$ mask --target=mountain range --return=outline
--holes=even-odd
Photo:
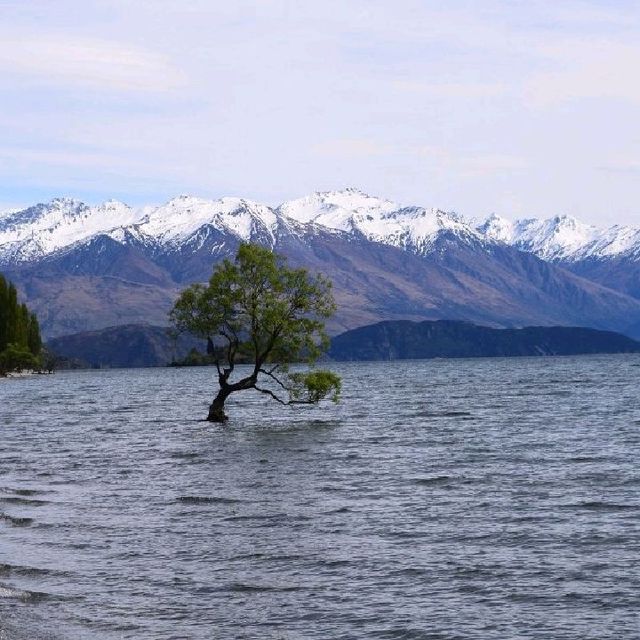
[[[133,208],[114,200],[94,207],[68,197],[0,214],[0,270],[16,283],[28,304],[37,312],[47,337],[134,323],[166,324],[166,315],[180,289],[191,282],[207,280],[213,264],[226,257],[232,257],[241,241],[258,242],[286,255],[291,263],[322,272],[332,279],[339,310],[329,329],[334,333],[383,320],[459,319],[498,327],[533,325],[576,325],[621,331],[640,338],[640,229],[617,226],[602,231],[565,216],[542,220],[509,221],[493,216],[478,223],[436,208],[407,207],[351,189],[313,194],[272,207],[239,197],[210,200],[182,195],[162,205]]]

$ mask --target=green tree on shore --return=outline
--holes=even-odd
[[[209,409],[207,420],[224,423],[227,419],[224,409],[226,398],[238,391],[255,390],[282,404],[314,404],[327,397],[338,401],[341,382],[339,377],[331,371],[312,369],[291,373],[287,363],[304,362],[312,366],[328,346],[328,337],[324,329],[324,321],[334,313],[335,305],[331,291],[331,283],[321,275],[312,276],[304,269],[294,269],[287,266],[285,258],[257,245],[242,244],[234,261],[226,260],[216,266],[207,285],[193,284],[182,292],[170,315],[172,323],[178,329],[211,341],[215,339],[222,341],[224,358],[216,357],[219,389]],[[239,357],[251,362],[249,373],[238,379],[233,378],[236,361]]]
[[[9,282],[0,273],[0,375],[5,375],[10,372],[26,369],[34,369],[39,367],[42,345],[39,324],[35,314],[31,313],[25,304],[20,304],[15,286]]]

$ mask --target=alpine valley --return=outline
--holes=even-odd
[[[496,327],[516,327],[528,325],[571,325],[613,330],[640,338],[640,229],[617,226],[602,231],[567,217],[512,222],[493,216],[478,224],[451,212],[414,206],[407,207],[351,189],[314,194],[273,207],[240,198],[204,199],[182,195],[158,207],[133,208],[114,200],[94,207],[66,197],[0,215],[0,270],[17,285],[25,301],[39,316],[44,333],[48,338],[113,326],[137,324],[167,325],[167,313],[181,288],[195,281],[207,281],[214,263],[234,255],[241,241],[258,242],[286,255],[290,262],[326,274],[333,282],[339,311],[329,329],[333,334],[383,320],[463,320]]]

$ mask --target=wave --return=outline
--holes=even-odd
[[[219,496],[178,496],[177,502],[185,504],[201,505],[208,504],[233,504],[243,502],[243,500]]]
[[[7,522],[12,526],[19,527],[27,527],[33,525],[33,519],[28,517],[16,517],[0,512],[0,520]]]
[[[49,501],[38,499],[30,499],[25,497],[15,496],[0,496],[0,502],[10,504],[14,504],[26,506],[33,506],[35,507],[48,505]]]
[[[454,479],[449,476],[444,475],[442,476],[435,476],[431,477],[415,478],[411,480],[412,483],[421,486],[432,486],[439,485],[448,484]]]
[[[570,509],[579,509],[593,511],[631,511],[640,509],[640,505],[610,503],[602,501],[586,501],[581,503],[566,505],[561,505],[561,508]]]

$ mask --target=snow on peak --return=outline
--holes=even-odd
[[[522,219],[512,222],[494,214],[475,228],[486,240],[503,242],[524,251],[532,253],[545,260],[558,261],[575,261],[587,258],[608,258],[621,255],[640,257],[640,229],[615,225],[607,229],[602,229],[581,222],[569,215],[559,215],[546,219]]]
[[[420,207],[400,207],[396,202],[371,196],[356,189],[349,188],[339,191],[317,192],[313,195],[284,203],[278,209],[279,213],[303,223],[312,223],[336,230],[360,233],[370,240],[421,252],[426,251],[440,232],[446,230],[479,237],[460,216],[437,209],[428,209]]]
[[[419,207],[402,207],[389,200],[372,196],[351,187],[342,190],[318,192],[306,197],[286,202],[276,209],[244,198],[229,197],[213,200],[183,194],[157,207],[132,208],[116,199],[92,207],[71,198],[60,198],[0,218],[0,258],[16,260],[27,260],[43,256],[100,234],[106,234],[122,243],[133,236],[142,242],[178,245],[190,241],[197,242],[206,237],[199,232],[209,226],[247,241],[257,239],[275,244],[279,232],[285,228],[302,236],[310,226],[361,235],[373,241],[422,252],[427,251],[439,233],[444,230],[480,237],[462,218],[453,213]]]
[[[480,237],[462,217],[452,212],[446,212],[436,208],[427,209],[420,207],[407,207],[386,215],[382,221],[387,224],[385,231],[376,238],[374,233],[368,233],[369,238],[388,243],[384,236],[395,239],[391,244],[422,253],[427,252],[442,232],[449,232],[466,239],[479,239]]]
[[[78,200],[70,198],[56,198],[47,203],[42,203],[14,213],[0,220],[0,253],[19,256],[22,261],[50,253],[79,241],[116,227],[129,225],[136,221],[135,212],[125,204],[111,201],[95,207],[91,207]]]
[[[316,192],[312,195],[286,202],[280,205],[277,210],[281,214],[302,223],[312,222],[334,229],[348,231],[352,229],[351,219],[354,214],[377,216],[382,213],[399,209],[398,205],[388,200],[370,196],[359,190],[351,187],[340,191]]]
[[[6,211],[0,217],[0,258],[4,262],[29,261],[101,234],[106,234],[123,243],[134,237],[144,242],[178,245],[187,242],[199,242],[213,228],[243,240],[255,240],[275,244],[279,233],[286,229],[302,237],[308,231],[322,229],[340,231],[423,254],[433,249],[435,240],[444,232],[452,233],[463,239],[505,243],[548,260],[577,260],[589,257],[606,258],[623,254],[640,260],[640,228],[616,226],[603,230],[582,223],[570,216],[560,215],[546,219],[524,219],[513,222],[494,214],[475,226],[455,213],[421,207],[402,207],[393,201],[369,195],[353,187],[340,190],[319,192],[283,203],[276,209],[244,198],[229,197],[213,200],[183,194],[162,205],[134,208],[114,199],[92,207],[74,198],[62,197],[21,210]]]
[[[131,207],[125,203],[114,199],[110,199],[101,204],[96,207],[97,210],[104,212],[115,212],[122,213],[126,211],[132,211]]]
[[[258,230],[272,232],[277,222],[277,216],[269,207],[243,198],[226,197],[213,201],[192,196],[182,195],[157,208],[147,211],[144,221],[139,225],[139,230],[144,234],[166,242],[175,242],[185,240],[207,224],[222,230],[228,231],[248,241]]]
[[[558,215],[548,219],[530,219],[518,220],[514,223],[501,219],[496,216],[488,219],[479,229],[484,233],[485,237],[505,242],[525,251],[530,252],[546,260],[555,260],[568,259],[594,240],[600,232],[597,228],[581,223],[573,217],[566,215]]]
[[[502,242],[510,244],[513,240],[514,228],[514,224],[510,221],[494,213],[490,215],[487,219],[476,227],[477,231],[487,239],[493,241]]]

